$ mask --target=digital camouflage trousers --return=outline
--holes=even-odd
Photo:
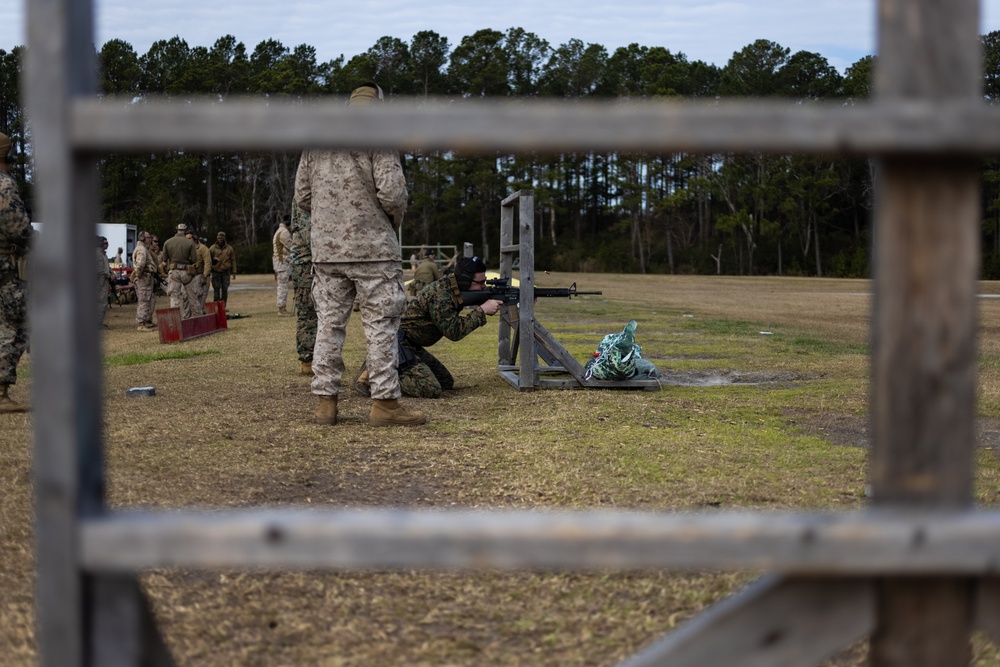
[[[11,272],[5,272],[0,264],[0,384],[13,385],[16,381],[16,368],[28,345],[26,321],[27,315],[27,284],[13,276]]]
[[[316,311],[312,296],[312,288],[313,280],[311,270],[311,264],[291,264],[291,280],[293,287],[293,298],[296,317],[296,350],[299,360],[305,362],[312,362],[316,338],[317,324]]]
[[[451,390],[454,386],[454,378],[445,366],[432,354],[424,348],[412,348],[418,359],[418,363],[400,372],[400,386],[403,395],[420,398],[439,398],[444,390]]]

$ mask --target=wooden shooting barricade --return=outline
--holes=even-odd
[[[968,663],[970,631],[979,628],[1000,639],[1000,511],[974,509],[972,493],[976,383],[976,286],[980,234],[979,159],[1000,152],[1000,110],[983,104],[978,0],[878,0],[878,53],[874,100],[858,104],[735,100],[702,105],[653,101],[606,104],[530,101],[445,105],[396,101],[372,115],[351,114],[338,99],[305,104],[290,100],[169,101],[97,99],[92,0],[30,0],[25,88],[32,131],[36,209],[51,227],[46,242],[33,251],[36,281],[32,291],[33,404],[45,407],[45,419],[35,419],[34,458],[37,644],[42,667],[173,665],[136,577],[148,568],[388,568],[602,570],[619,568],[750,569],[768,573],[755,584],[703,613],[627,661],[628,665],[814,667],[838,648],[869,637],[873,667],[941,667]],[[91,264],[78,261],[79,248],[91,247],[100,213],[97,155],[110,152],[170,150],[180,146],[189,151],[263,151],[307,148],[556,152],[581,151],[843,153],[878,157],[871,402],[873,440],[871,458],[872,507],[858,512],[723,512],[335,510],[249,509],[208,513],[168,509],[144,512],[108,508],[104,492],[101,349]],[[521,346],[541,329],[520,323]]]
[[[660,390],[660,383],[654,379],[611,381],[588,378],[585,368],[567,350],[535,317],[535,304],[532,295],[535,286],[534,255],[534,193],[530,190],[520,190],[501,201],[500,248],[499,278],[510,280],[516,259],[518,264],[521,295],[519,304],[503,305],[498,330],[498,374],[519,391],[527,392],[539,388],[587,388]],[[518,220],[518,234],[516,244],[514,238],[515,216]]]

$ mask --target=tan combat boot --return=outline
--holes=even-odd
[[[278,310],[278,314],[282,317],[291,317],[292,314],[286,310],[284,306],[281,306]]]
[[[299,371],[301,375],[313,375],[312,366],[311,361],[300,361],[300,371]]]
[[[372,405],[369,421],[370,426],[391,426],[395,425],[406,426],[413,426],[425,424],[429,421],[426,414],[417,410],[410,411],[400,405],[398,399],[376,399]]]
[[[337,396],[323,395],[319,395],[319,402],[314,415],[317,424],[332,425],[336,424],[337,416]]]
[[[28,408],[21,404],[14,402],[8,395],[8,391],[9,385],[4,384],[0,384],[0,413],[5,412],[9,413],[22,412],[26,412]]]

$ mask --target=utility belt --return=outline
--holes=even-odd
[[[172,262],[168,264],[168,270],[183,270],[192,276],[198,273],[196,266],[194,264],[188,263]]]

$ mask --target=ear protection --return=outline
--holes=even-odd
[[[463,258],[457,263],[455,272],[456,276],[456,280],[460,291],[468,291],[476,274],[481,272],[485,272],[486,268],[485,263],[476,256],[469,258]]]

